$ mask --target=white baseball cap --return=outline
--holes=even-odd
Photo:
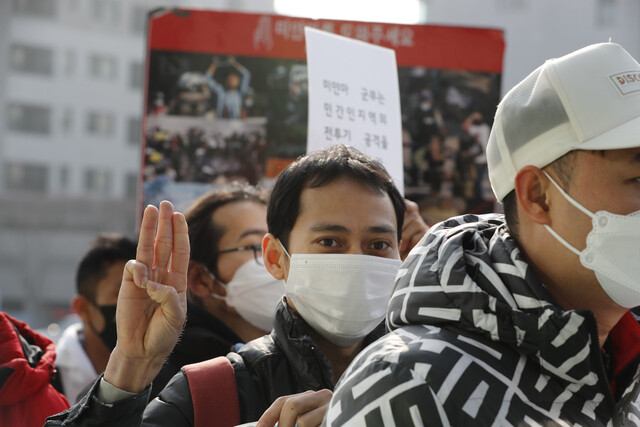
[[[616,43],[602,43],[589,46],[559,58],[548,60],[507,93],[498,106],[487,147],[487,159],[490,182],[494,193],[499,201],[515,188],[515,178],[518,171],[528,165],[543,168],[572,150],[604,150],[640,147],[640,64],[625,50]]]

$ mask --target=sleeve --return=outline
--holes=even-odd
[[[224,96],[223,95],[225,90],[224,90],[223,86],[218,83],[213,77],[212,73],[208,72],[206,72],[204,78],[205,76],[205,81],[212,91],[214,91],[218,97]]]
[[[323,426],[337,426],[348,425],[373,427],[384,426],[450,426],[442,405],[437,396],[425,380],[410,368],[382,360],[376,360],[357,366],[341,379],[335,391],[324,420]]]
[[[76,405],[65,411],[50,417],[45,421],[45,426],[103,426],[126,427],[136,427],[140,426],[142,415],[149,398],[150,387],[147,387],[143,392],[136,394],[130,396],[112,403],[106,403],[98,399],[98,391],[102,375],[93,384],[88,392]]]
[[[190,390],[186,374],[181,369],[169,382],[156,398],[149,403],[144,411],[142,426],[148,427],[155,426],[160,426],[185,427],[194,425],[194,419],[193,404]]]
[[[244,95],[248,92],[249,85],[250,83],[251,75],[250,71],[246,68],[242,66],[238,69],[241,75],[241,80],[240,93]]]

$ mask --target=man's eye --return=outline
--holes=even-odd
[[[374,242],[371,246],[372,249],[377,250],[382,250],[386,249],[391,246],[390,245],[388,242],[382,241],[376,241],[378,242]]]
[[[321,245],[328,247],[334,247],[338,245],[338,242],[334,239],[330,238],[326,238],[318,241]]]

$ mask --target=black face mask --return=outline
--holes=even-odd
[[[97,334],[105,345],[111,350],[115,348],[117,339],[116,318],[116,305],[109,305],[101,306],[94,304],[100,311],[105,321],[104,329],[99,333],[92,324],[90,325],[93,332]]]

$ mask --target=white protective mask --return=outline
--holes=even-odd
[[[548,174],[544,172],[565,198],[584,213],[592,218],[592,229],[589,233],[586,240],[587,247],[581,252],[577,250],[547,225],[544,226],[554,237],[566,247],[580,257],[581,264],[585,267],[594,271],[597,279],[603,289],[615,303],[623,307],[630,308],[640,305],[640,211],[636,211],[627,215],[619,215],[604,211],[599,211],[594,214],[585,208],[567,194]]]
[[[286,297],[292,301],[301,317],[318,333],[333,344],[343,347],[352,345],[370,333],[383,320],[389,300],[393,291],[395,277],[401,264],[400,260],[365,255],[347,254],[293,254],[290,258],[288,277],[285,283]]]
[[[284,294],[283,282],[271,276],[264,266],[257,263],[255,259],[251,259],[240,266],[227,284],[223,283],[227,292],[225,297],[212,293],[212,297],[225,300],[228,305],[234,307],[242,317],[254,326],[269,333],[273,328],[273,319],[276,307]]]

